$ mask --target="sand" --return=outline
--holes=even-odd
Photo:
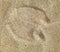
[[[1,0],[0,3],[0,52],[60,52],[60,0]]]

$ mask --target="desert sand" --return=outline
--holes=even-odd
[[[0,52],[60,52],[60,0],[0,0]]]

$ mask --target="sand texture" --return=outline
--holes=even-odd
[[[0,0],[0,52],[60,52],[60,0]]]

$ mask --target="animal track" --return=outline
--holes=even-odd
[[[9,24],[11,29],[16,35],[18,38],[21,38],[25,40],[28,40],[29,41],[29,40],[33,40],[35,38],[35,40],[40,40],[41,39],[41,40],[45,40],[45,36],[44,36],[44,33],[41,30],[37,30],[37,28],[40,29],[40,27],[37,27],[37,26],[43,25],[44,26],[44,24],[48,24],[50,21],[47,16],[46,13],[44,12],[44,10],[40,9],[41,8],[33,7],[33,6],[27,6],[27,5],[22,6],[21,8],[17,9],[16,8],[12,10],[11,12],[13,12],[8,14],[8,20],[9,20],[9,23],[11,23]],[[42,12],[42,16],[38,16],[41,15]],[[36,22],[34,23],[34,19]],[[39,23],[36,23],[38,21]],[[19,10],[21,10],[19,11]],[[38,15],[38,14],[40,14]],[[37,18],[35,19],[35,18]],[[36,20],[37,19],[37,20]],[[38,20],[39,20],[39,21]],[[36,28],[36,29],[35,28]],[[35,29],[35,30],[34,30]],[[40,32],[41,31],[41,32]]]

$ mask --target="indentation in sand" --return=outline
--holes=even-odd
[[[46,26],[50,21],[47,16],[43,9],[35,8],[37,7],[28,6],[24,5],[26,6],[23,6],[17,9],[18,8],[12,8],[9,10],[7,15],[8,19],[8,25],[10,29],[10,31],[11,29],[14,34],[15,37],[16,35],[18,41],[20,37],[21,38],[23,38],[21,39],[30,41],[35,40],[45,40],[44,34],[43,31],[42,32],[40,28],[42,28],[38,26]]]

